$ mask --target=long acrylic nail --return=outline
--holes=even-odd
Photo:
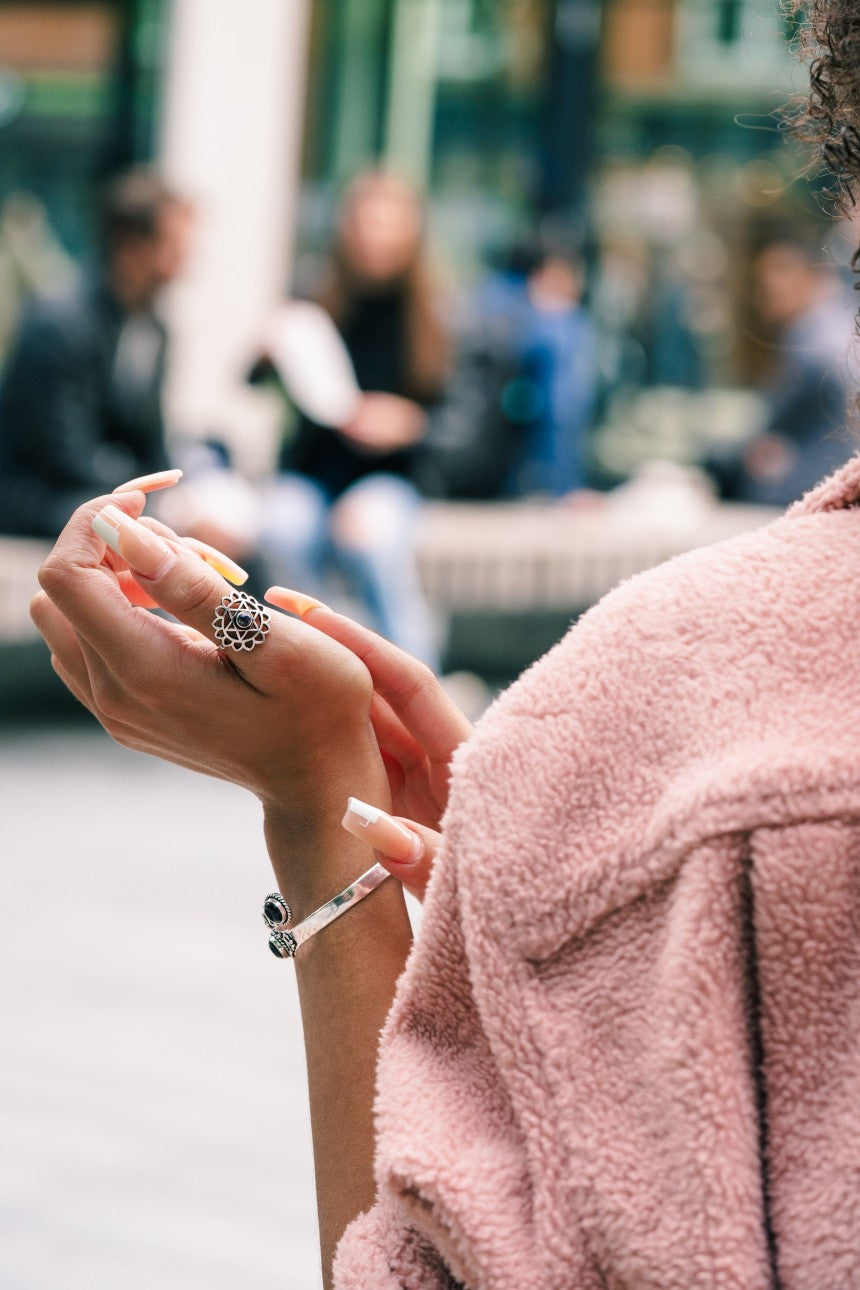
[[[408,864],[415,864],[424,852],[424,844],[422,838],[398,822],[385,812],[351,796],[342,823],[343,827],[352,835],[367,841],[384,856]]]
[[[249,576],[248,572],[227,556],[210,545],[192,537],[183,537],[184,543],[197,553],[208,564],[230,582],[238,586],[244,584]]]
[[[106,543],[123,558],[134,571],[146,578],[153,579],[163,576],[176,560],[176,554],[155,534],[110,503],[92,520],[92,528]]]
[[[132,491],[141,491],[147,494],[176,485],[183,476],[183,471],[179,469],[171,469],[144,475],[119,485],[113,489],[113,493],[120,493]]]
[[[279,586],[274,586],[267,591],[264,598],[267,602],[296,616],[303,619],[310,611],[316,608],[328,608],[324,603],[306,594]]]

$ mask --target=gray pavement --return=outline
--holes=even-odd
[[[235,788],[121,749],[95,728],[0,730],[0,1290],[302,1290],[320,1287],[311,1153],[299,1015],[292,967],[269,956],[258,909],[272,885],[255,799]]]

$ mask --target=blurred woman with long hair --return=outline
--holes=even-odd
[[[324,572],[335,563],[366,607],[378,631],[431,664],[435,658],[434,631],[417,581],[413,536],[421,498],[413,481],[417,454],[427,428],[427,410],[442,397],[447,374],[450,348],[425,250],[423,212],[417,192],[407,181],[379,169],[361,173],[347,188],[339,206],[334,243],[316,299],[334,323],[346,347],[363,395],[345,424],[323,425],[304,414],[281,454],[277,479],[264,491],[262,549],[277,577],[322,592]]]

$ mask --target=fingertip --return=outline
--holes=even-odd
[[[386,812],[354,797],[350,797],[342,822],[343,828],[354,836],[366,841],[380,854],[380,859],[397,866],[399,870],[417,865],[425,855],[426,845],[422,836],[412,828],[410,822],[398,817],[393,817]]]
[[[146,506],[146,493],[141,489],[129,489],[121,492],[115,490],[110,496],[109,504],[121,510],[136,519],[140,518]]]
[[[119,485],[113,491],[114,495],[125,494],[130,492],[139,491],[146,494],[175,486],[183,476],[183,470],[176,468],[155,472],[140,476]]]
[[[206,563],[233,585],[241,586],[246,583],[249,577],[248,572],[232,559],[211,545],[193,537],[186,536],[182,540],[186,546],[190,547]]]
[[[147,609],[155,609],[159,608],[158,602],[152,597],[147,592],[137,581],[130,571],[123,569],[117,573],[118,583],[127,600],[135,606]]]
[[[315,609],[328,607],[321,601],[304,593],[278,586],[273,586],[266,591],[264,598],[266,602],[303,620]]]
[[[151,581],[157,581],[171,569],[177,558],[176,552],[160,537],[113,503],[109,503],[92,518],[90,526],[94,533],[126,562],[134,573]]]
[[[410,864],[395,860],[375,850],[374,854],[378,863],[417,900],[423,903],[429,879],[429,864],[426,860],[421,863]]]

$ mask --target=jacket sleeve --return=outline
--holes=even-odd
[[[516,1285],[596,1290],[609,1284],[689,1290],[692,1269],[703,1269],[695,1283],[758,1290],[772,1284],[772,1241],[807,1272],[790,1284],[856,1286],[856,1139],[849,1109],[857,1103],[857,986],[857,707],[860,702],[855,624],[856,512],[794,517],[750,536],[680,558],[616,590],[491,708],[455,759],[450,804],[421,927],[382,1039],[376,1104],[378,1203],[343,1236],[337,1262],[336,1290],[503,1290]]]
[[[24,325],[4,376],[3,417],[8,457],[60,487],[86,490],[96,493],[113,488],[120,479],[139,473],[135,455],[118,445],[106,445],[101,424],[96,371],[86,352],[85,338],[67,320],[45,312],[33,314]]]
[[[376,1112],[378,1200],[374,1208],[351,1225],[342,1239],[335,1262],[335,1286],[340,1290],[458,1290],[459,1286],[529,1284],[534,1265],[531,1230],[531,1196],[523,1142],[472,997],[468,965],[461,928],[456,872],[449,847],[439,855],[425,909],[422,933],[416,942],[382,1039]]]

